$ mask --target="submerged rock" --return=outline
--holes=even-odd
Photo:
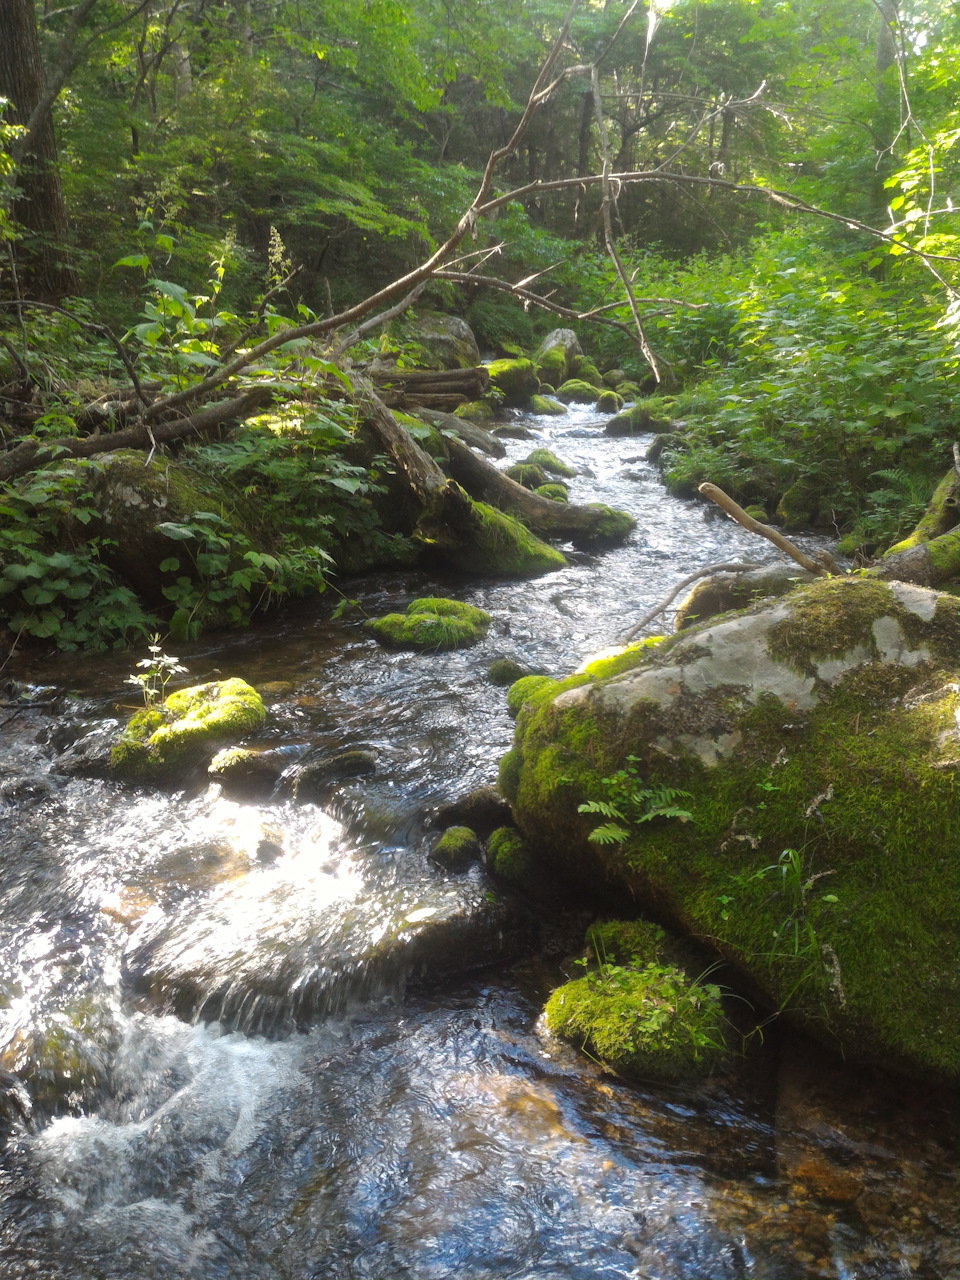
[[[960,621],[955,597],[903,584],[848,578],[818,580],[772,605],[762,605],[732,619],[704,624],[563,681],[528,685],[520,702],[515,746],[501,764],[501,786],[544,874],[563,872],[585,886],[612,884],[682,932],[718,947],[774,1006],[859,1059],[952,1079],[960,1075],[960,983],[957,978],[960,823]],[[603,780],[620,770],[641,819],[665,786],[693,793],[683,804],[690,821],[667,817],[627,822],[626,838],[606,845],[587,839],[598,820],[578,813],[579,804],[608,798]]]
[[[328,798],[333,787],[338,783],[353,778],[367,776],[376,772],[379,761],[375,752],[361,748],[352,748],[328,755],[319,760],[310,761],[298,767],[293,777],[293,795],[298,803],[322,802]]]
[[[493,660],[488,669],[487,678],[490,683],[498,687],[508,687],[524,676],[529,673],[529,669],[525,668],[514,660],[504,658]]]
[[[284,768],[284,758],[273,752],[246,748],[230,747],[218,752],[208,766],[207,773],[211,779],[220,783],[225,794],[235,798],[263,798],[269,796],[279,780]]]
[[[213,753],[216,747],[226,740],[242,737],[260,725],[266,716],[259,693],[243,680],[234,678],[189,687],[171,694],[161,703],[134,713],[110,753],[110,771],[117,777],[141,780],[159,780],[177,776]]]
[[[188,904],[169,917],[146,920],[130,938],[125,957],[126,972],[139,989],[185,1018],[217,1019],[250,1031],[281,1033],[344,1008],[349,1002],[401,992],[409,979],[437,980],[514,956],[529,939],[529,927],[517,907],[478,877],[384,888],[359,884],[351,878],[314,872],[308,876],[280,864]]]
[[[465,603],[441,598],[425,598],[412,601],[405,614],[389,614],[382,618],[369,620],[364,624],[381,644],[397,648],[437,651],[459,648],[477,643],[487,632],[491,619],[485,611]]]

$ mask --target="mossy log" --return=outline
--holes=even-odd
[[[896,579],[932,586],[956,581],[960,573],[960,528],[958,524],[958,490],[960,486],[960,476],[955,468],[951,468],[940,482],[923,517],[909,536],[889,549],[878,566],[870,571],[873,575],[887,580]]]
[[[456,440],[451,439],[448,465],[451,476],[475,498],[516,517],[538,534],[567,539],[575,545],[622,541],[636,524],[631,517],[602,506],[584,506],[556,502],[526,489]],[[620,516],[620,520],[612,521],[611,515]]]

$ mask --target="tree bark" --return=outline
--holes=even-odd
[[[47,111],[28,155],[24,157],[16,177],[19,192],[12,206],[13,218],[27,234],[18,247],[20,285],[32,295],[52,302],[78,290],[76,275],[68,259],[69,222],[61,184],[52,115]],[[0,0],[0,95],[10,100],[8,115],[11,121],[25,126],[46,92],[45,78],[33,0]]]

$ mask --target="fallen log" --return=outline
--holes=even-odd
[[[122,449],[151,450],[162,444],[194,434],[201,436],[232,420],[241,420],[272,402],[274,392],[268,387],[255,387],[232,399],[214,404],[186,418],[175,418],[149,425],[142,422],[119,431],[80,438],[67,437],[49,441],[30,441],[22,443],[0,457],[0,481],[6,481],[55,460],[86,458]]]
[[[441,412],[430,409],[423,409],[416,415],[429,425],[445,432],[453,432],[468,445],[492,457],[503,458],[507,455],[503,443],[482,427],[448,413]]]
[[[604,543],[621,542],[635,526],[637,522],[625,513],[600,505],[580,505],[557,502],[530,491],[509,478],[488,462],[474,454],[464,443],[452,438],[448,440],[450,475],[474,498],[517,518],[536,533],[567,540],[579,547],[592,547]]]

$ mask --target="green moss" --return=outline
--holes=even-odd
[[[934,574],[934,580],[938,582],[946,582],[952,578],[954,585],[960,574],[960,526],[926,543],[926,547]]]
[[[643,920],[626,921],[622,920],[610,920],[593,924],[588,928],[585,938],[588,959],[601,964],[616,964],[637,967],[656,962],[659,958],[659,951],[665,932],[658,926]]]
[[[605,434],[620,437],[627,437],[640,434],[657,433],[666,433],[671,425],[668,421],[653,417],[648,407],[642,403],[636,403],[627,408],[623,409],[608,421],[605,427]]]
[[[568,492],[565,486],[558,483],[554,482],[544,484],[536,487],[535,492],[541,496],[557,502],[568,502]]]
[[[638,1076],[668,1079],[704,1073],[719,1063],[726,1054],[725,1021],[718,987],[692,982],[677,968],[650,963],[639,969],[603,965],[598,973],[569,982],[552,993],[545,1007],[546,1023],[552,1032],[582,1046],[619,1071]]]
[[[769,654],[776,660],[789,662],[799,670],[806,670],[812,661],[844,655],[867,638],[876,654],[871,628],[872,620],[885,615],[896,616],[905,612],[898,605],[888,585],[877,580],[856,577],[822,579],[799,589],[788,598],[791,605],[790,616],[770,629],[768,641]]]
[[[587,404],[593,405],[597,398],[597,388],[589,382],[575,377],[566,381],[559,386],[557,392],[558,398],[567,402]]]
[[[590,681],[606,680],[635,669],[649,661],[652,651],[658,648],[669,637],[661,636],[652,636],[633,643],[616,652],[595,660],[586,665],[580,674]]]
[[[447,869],[453,871],[463,870],[472,862],[479,860],[482,850],[476,835],[472,829],[464,826],[452,826],[446,830],[431,850],[431,858]]]
[[[628,380],[618,383],[614,388],[624,401],[635,401],[640,397],[641,393],[640,387],[634,382]]]
[[[524,460],[524,464],[538,467],[552,475],[567,478],[573,478],[577,474],[575,469],[562,462],[554,453],[544,448],[536,448]]]
[[[594,545],[615,545],[623,541],[636,527],[636,519],[627,513],[600,503],[586,504],[590,509],[600,511],[602,516],[588,538],[581,536],[578,545],[588,542]]]
[[[158,707],[143,710],[132,716],[119,741],[111,750],[111,769],[117,776],[137,778],[162,775],[199,758],[215,743],[227,737],[239,737],[259,726],[265,718],[263,703],[256,691],[243,680],[237,678],[190,687],[172,694]]]
[[[598,397],[596,403],[596,408],[601,412],[615,414],[623,408],[623,400],[614,390],[605,390]]]
[[[382,618],[368,620],[365,624],[379,642],[392,647],[436,651],[465,647],[479,641],[487,632],[491,619],[485,611],[465,603],[441,598],[424,598],[413,601],[408,607],[406,614],[389,614]]]
[[[521,463],[509,467],[504,474],[509,478],[529,489],[535,489],[547,483],[547,477],[544,471],[538,466]]]
[[[488,367],[491,386],[503,395],[505,405],[524,407],[531,396],[537,393],[540,381],[532,362],[527,359],[506,359],[492,362]]]
[[[768,519],[767,513],[763,507],[755,503],[744,508],[745,514],[762,523],[766,523]]]
[[[511,827],[502,827],[497,829],[490,835],[487,845],[488,862],[491,870],[500,877],[513,883],[522,885],[529,881],[534,870],[534,859],[527,843],[516,829]]]
[[[477,400],[463,403],[456,408],[454,412],[455,416],[471,422],[480,424],[492,422],[494,415],[494,410],[491,404],[484,400]]]
[[[528,405],[529,411],[534,414],[542,416],[562,416],[568,412],[565,406],[550,397],[553,392],[552,386],[548,389],[541,385],[540,393],[531,396]]]
[[[548,685],[553,687],[556,682],[544,675],[534,675],[523,676],[513,683],[508,691],[507,700],[508,709],[512,715],[516,716],[524,702],[531,696],[534,691],[542,689]]]
[[[522,753],[514,747],[504,755],[499,762],[497,788],[500,793],[511,805],[516,797],[520,770],[522,763]]]
[[[540,355],[537,366],[539,376],[541,380],[557,386],[565,380],[567,373],[567,364],[563,348],[558,345],[547,350]]]

